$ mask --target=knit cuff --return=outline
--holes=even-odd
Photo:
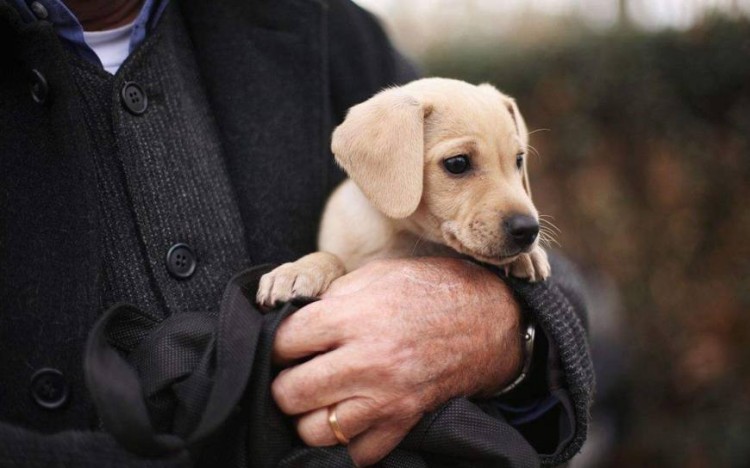
[[[570,397],[575,417],[574,434],[567,446],[557,453],[550,455],[539,455],[543,465],[557,465],[567,461],[580,451],[586,437],[594,384],[594,376],[585,327],[586,307],[583,298],[583,289],[577,273],[565,260],[555,256],[550,256],[552,267],[552,277],[541,283],[532,283],[512,278],[507,280],[521,306],[544,332],[550,341],[550,346],[555,346],[559,357],[562,374],[559,381]]]

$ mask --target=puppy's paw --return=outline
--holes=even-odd
[[[322,252],[318,252],[304,257],[295,262],[283,264],[261,278],[256,296],[256,302],[260,305],[266,307],[273,307],[276,303],[286,302],[297,297],[319,297],[328,287],[332,281],[344,274],[345,270],[342,264],[338,258],[330,254]]]
[[[551,275],[551,269],[546,252],[542,248],[537,246],[530,252],[526,254],[521,254],[510,266],[510,273],[514,276],[522,279],[526,279],[531,282],[543,281]]]
[[[291,298],[303,296],[314,297],[321,293],[324,286],[321,276],[317,276],[313,273],[306,271],[295,263],[285,263],[263,276],[260,281],[256,297],[258,304],[262,306],[271,307],[277,303],[289,301]]]

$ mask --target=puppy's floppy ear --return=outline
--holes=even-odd
[[[423,187],[424,145],[424,121],[426,110],[421,102],[400,88],[392,88],[379,93],[367,101],[351,108],[345,120],[333,133],[331,148],[337,161],[360,188],[377,209],[392,218],[405,218],[416,210],[421,199]]]
[[[520,112],[514,99],[508,97],[506,101],[506,106],[513,119],[518,135],[519,140],[521,144],[521,150],[526,154],[523,165],[523,186],[530,198],[531,196],[531,192],[528,171],[528,146],[529,138],[527,126]]]

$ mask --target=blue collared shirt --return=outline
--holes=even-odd
[[[55,31],[62,41],[64,45],[83,58],[101,67],[102,63],[97,55],[84,40],[83,27],[76,17],[61,0],[10,0],[10,4],[16,7],[24,21],[31,22],[42,20],[49,21],[53,26]],[[169,0],[145,0],[140,12],[135,20],[130,38],[129,49],[131,53],[145,40],[146,35],[156,24],[163,13]]]

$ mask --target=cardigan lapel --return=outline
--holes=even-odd
[[[250,254],[255,263],[290,259],[314,249],[316,228],[327,193],[326,173],[329,162],[328,138],[331,128],[328,104],[327,62],[325,38],[325,6],[319,2],[298,0],[267,0],[208,2],[200,0],[185,0],[181,5],[212,109],[219,128],[228,169],[240,206]]]

